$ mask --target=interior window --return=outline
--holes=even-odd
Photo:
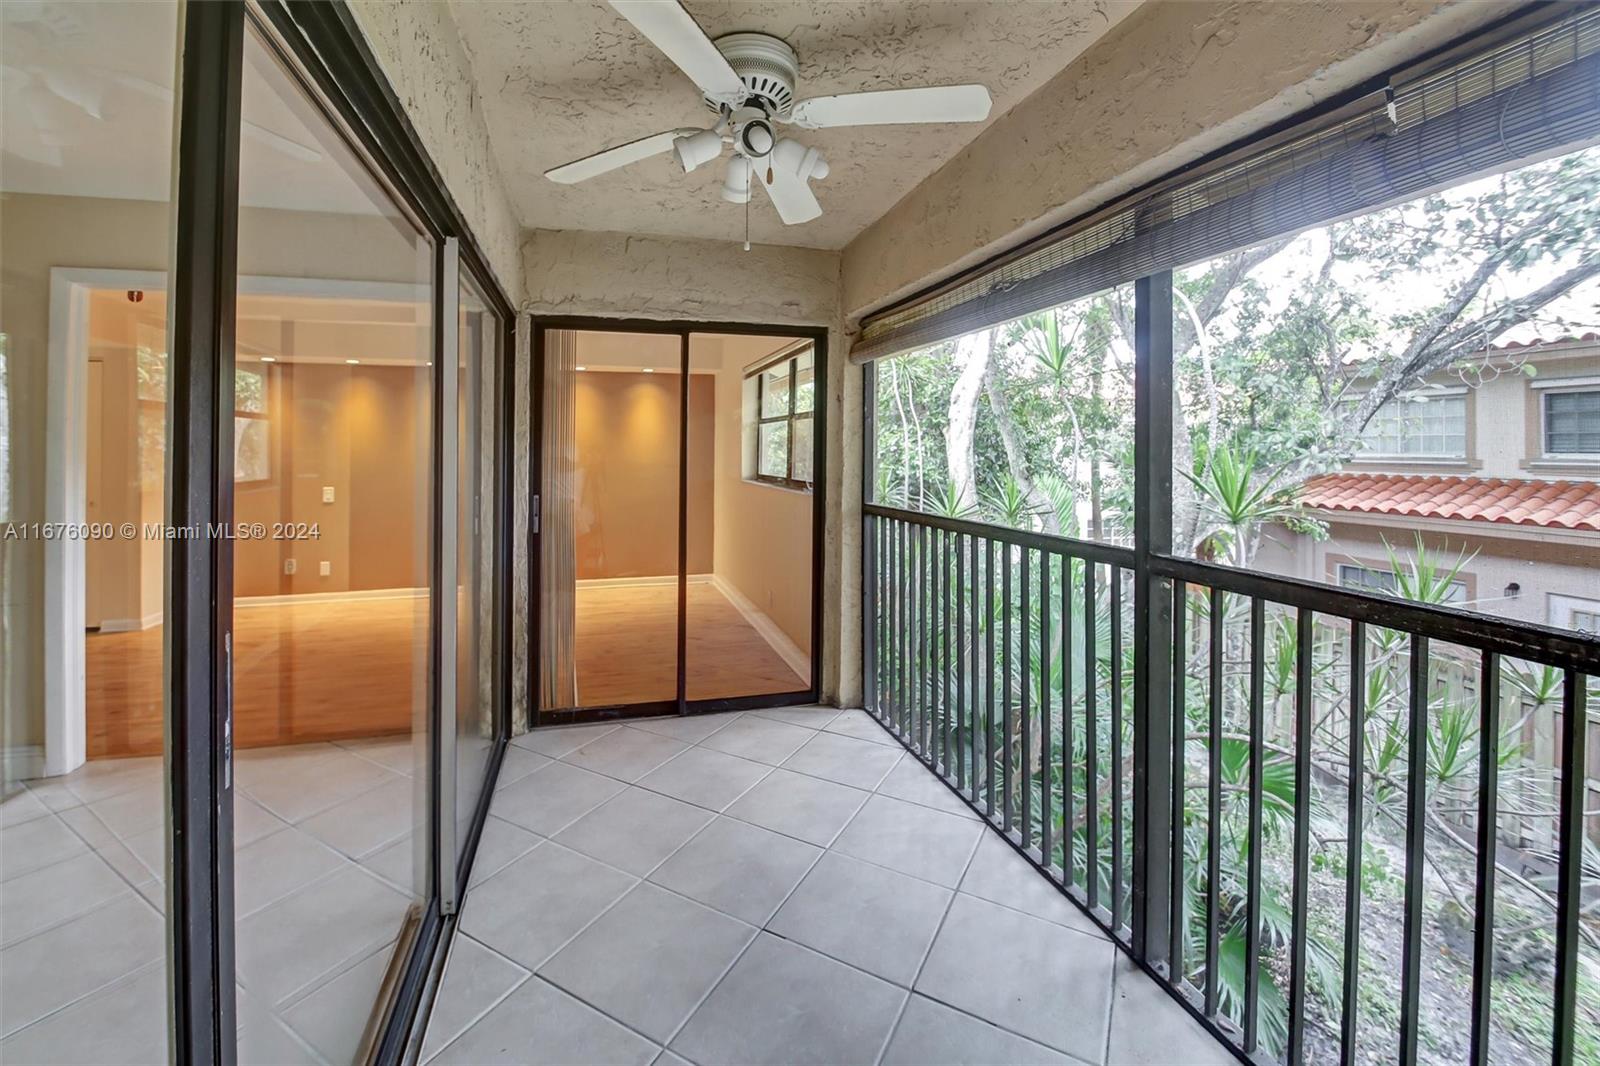
[[[813,460],[813,420],[815,400],[815,369],[813,348],[806,346],[775,361],[749,370],[746,374],[747,383],[754,381],[756,431],[753,435],[755,455],[752,466],[756,480],[778,483],[801,489],[809,489],[814,477]]]

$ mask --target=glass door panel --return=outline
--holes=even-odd
[[[570,493],[546,497],[545,508],[569,508],[573,531],[574,706],[587,708],[671,701],[677,698],[680,436],[682,394],[681,347],[678,336],[571,331],[572,410]],[[562,388],[560,373],[547,375],[546,388]],[[546,343],[549,356],[566,342]]]
[[[435,371],[432,332],[434,246],[254,26],[245,39],[235,416],[235,539],[236,936],[241,1057],[316,1056],[334,1063],[355,1059],[392,955],[430,892],[427,806]]]
[[[167,1061],[164,883],[167,869],[163,752],[165,626],[162,523],[168,470],[168,308],[175,73],[179,35],[178,3],[0,3],[0,53],[6,78],[0,96],[0,275],[0,672],[0,1062],[103,1061],[112,1053],[128,1061]]]
[[[456,693],[455,796],[456,846],[463,849],[485,780],[495,737],[493,634],[496,592],[492,581],[496,542],[496,441],[502,325],[470,273],[462,268],[459,281],[457,387],[457,458]]]
[[[688,572],[686,628],[686,696],[690,701],[801,692],[811,687],[813,414],[815,399],[814,357],[810,343],[787,337],[695,333],[690,336],[689,520],[691,555]],[[702,556],[693,554],[697,542],[706,546]]]

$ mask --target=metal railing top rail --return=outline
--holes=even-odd
[[[1135,566],[1134,550],[1130,548],[1033,531],[1021,530],[979,521],[948,517],[915,510],[868,503],[863,505],[863,513],[868,516],[898,520],[952,532],[986,538],[1019,546],[1131,569]]]
[[[1384,628],[1404,631],[1432,639],[1590,675],[1600,675],[1600,639],[1531,623],[1510,621],[1461,610],[1376,595],[1307,580],[1270,575],[1170,556],[1152,555],[1149,570],[1157,575]]]

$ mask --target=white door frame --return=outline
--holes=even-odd
[[[45,522],[75,526],[86,520],[87,404],[89,297],[91,290],[169,290],[166,271],[81,267],[53,267],[50,276],[45,454]],[[43,775],[66,775],[86,760],[85,546],[81,538],[58,536],[44,541],[44,669],[45,743]],[[431,317],[431,292],[412,283],[241,275],[238,290],[247,295],[334,296],[419,302]]]

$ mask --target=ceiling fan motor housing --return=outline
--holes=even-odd
[[[793,105],[798,78],[797,56],[793,49],[781,39],[763,33],[743,32],[722,36],[713,42],[739,76],[751,95],[761,103],[769,114],[787,117]],[[720,106],[707,98],[707,106],[720,113]]]

